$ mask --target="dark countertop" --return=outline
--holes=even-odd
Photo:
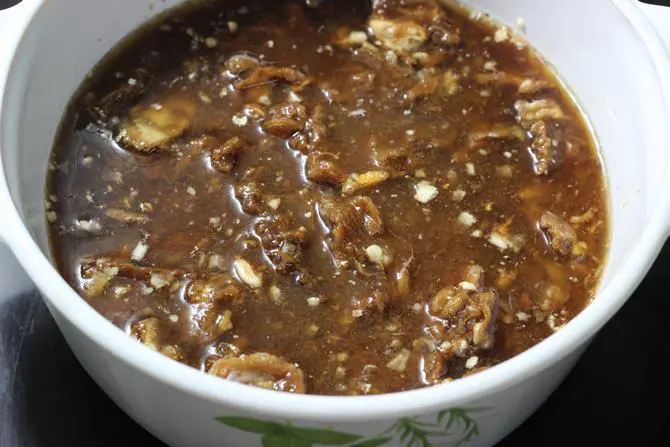
[[[4,9],[7,9],[21,2],[23,0],[0,0],[0,11]]]
[[[500,445],[504,447],[531,445],[544,447],[574,445],[650,446],[670,444],[670,431],[666,425],[670,418],[670,379],[661,363],[670,357],[670,295],[663,286],[670,270],[670,244],[667,244],[651,272],[633,297],[597,337],[576,368],[549,401],[525,424]],[[141,445],[147,447],[162,445],[122,413],[84,372],[70,352],[44,304],[36,293],[31,291],[0,303],[0,447],[93,446]]]

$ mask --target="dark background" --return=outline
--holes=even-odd
[[[625,306],[597,337],[576,368],[549,401],[525,424],[498,446],[505,447],[530,445],[544,447],[563,446],[670,446],[670,406],[670,377],[664,364],[670,356],[670,292],[664,282],[670,278],[670,244],[668,244],[644,282]],[[137,445],[152,447],[163,446],[128,418],[105,396],[74,359],[39,296],[34,292],[0,303],[0,447],[102,446]],[[0,10],[16,5],[21,0],[0,0]],[[670,0],[644,2],[670,6]]]
[[[23,0],[0,0],[0,10],[2,10],[13,6],[21,2]]]

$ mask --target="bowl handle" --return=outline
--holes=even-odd
[[[642,13],[646,16],[648,21],[652,24],[661,40],[670,54],[670,0],[641,0],[636,2]],[[670,227],[666,231],[666,235],[670,238]]]
[[[32,15],[34,11],[44,0],[0,0],[0,46],[2,46],[16,37],[15,33],[25,26],[26,23]]]
[[[669,50],[670,48],[670,0],[646,0],[642,1],[639,1],[638,4],[641,10],[647,17],[649,21],[653,24],[661,38],[665,43]]]
[[[36,9],[45,0],[0,0],[0,104],[2,103],[3,91],[2,91],[14,51],[14,47],[17,43],[20,34],[30,18]],[[0,217],[0,243],[4,243],[3,234],[2,221]],[[0,147],[0,168],[2,167],[1,152]],[[5,180],[0,172],[0,182]],[[2,111],[0,106],[0,119],[2,119]]]

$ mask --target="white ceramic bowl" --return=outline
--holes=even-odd
[[[55,271],[48,252],[43,205],[45,170],[54,135],[68,99],[94,64],[122,37],[150,17],[180,0],[26,0],[22,6],[22,38],[3,43],[14,55],[8,73],[0,69],[0,83],[7,82],[0,112],[0,233],[43,294],[46,302],[77,358],[96,381],[123,410],[167,444],[189,446],[308,446],[313,445],[406,446],[410,439],[400,440],[401,429],[416,434],[417,421],[434,425],[431,429],[444,435],[430,438],[433,446],[452,445],[460,441],[476,446],[492,445],[524,421],[562,381],[594,335],[629,297],[655,258],[670,231],[670,148],[668,139],[670,94],[670,59],[652,27],[631,0],[473,0],[466,2],[514,25],[520,16],[526,20],[528,39],[552,62],[586,111],[599,138],[607,170],[612,210],[612,246],[609,260],[596,301],[558,333],[528,351],[496,367],[448,385],[389,395],[357,397],[331,397],[292,395],[257,389],[218,379],[172,361],[130,339],[86,304]]]

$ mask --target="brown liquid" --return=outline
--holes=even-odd
[[[211,2],[192,9],[179,9],[131,37],[98,67],[70,105],[54,148],[47,192],[53,251],[62,275],[96,310],[146,344],[178,360],[228,378],[280,390],[327,394],[359,394],[393,392],[439,383],[495,365],[533,346],[580,312],[592,298],[607,251],[608,229],[603,170],[590,134],[572,100],[532,51],[518,46],[490,24],[474,22],[462,10],[438,8],[433,2],[382,1],[375,12],[367,2],[346,0],[309,7],[298,1]],[[380,40],[359,41],[371,14]],[[230,62],[232,55],[247,54],[245,70]],[[248,262],[253,272],[234,271],[236,258]],[[249,357],[258,351],[278,357]],[[287,70],[270,73],[272,64]]]

